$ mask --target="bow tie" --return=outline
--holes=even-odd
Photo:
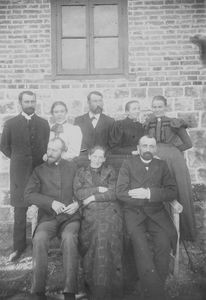
[[[149,167],[151,162],[147,163],[142,161],[142,163],[145,167]]]

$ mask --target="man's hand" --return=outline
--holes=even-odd
[[[133,198],[140,199],[148,199],[150,198],[150,194],[149,189],[141,188],[135,188],[137,189],[133,189],[129,190],[128,194]]]
[[[54,200],[52,203],[52,209],[57,213],[55,214],[59,214],[63,212],[65,208],[65,205],[62,203],[58,201]]]
[[[100,193],[104,193],[108,191],[108,189],[109,188],[100,186],[99,188],[98,186],[98,189]]]
[[[95,200],[95,198],[93,195],[83,200],[84,207],[85,206],[86,206],[92,202],[96,201]]]
[[[79,207],[79,205],[77,201],[75,201],[75,202],[65,207],[64,211],[63,212],[70,215],[74,214],[78,209]]]

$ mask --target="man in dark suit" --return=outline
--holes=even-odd
[[[89,112],[83,115],[76,118],[73,125],[78,125],[81,129],[83,135],[81,149],[82,154],[88,154],[88,150],[97,145],[104,147],[105,149],[109,149],[109,145],[110,133],[114,120],[108,116],[102,113],[103,109],[103,95],[97,91],[93,91],[89,93],[87,98],[88,100]]]
[[[64,284],[64,300],[75,300],[76,285],[77,277],[78,256],[77,243],[78,239],[79,223],[80,216],[78,210],[79,207],[78,202],[74,201],[73,190],[73,181],[76,169],[75,164],[71,162],[61,159],[61,154],[66,148],[64,142],[59,137],[49,141],[47,152],[47,162],[35,168],[31,176],[25,189],[25,200],[29,205],[34,204],[39,208],[38,215],[38,224],[33,237],[33,271],[32,292],[35,296],[35,300],[42,300],[46,299],[45,292],[47,268],[49,241],[54,237],[58,235],[61,239],[61,247],[63,254]]]
[[[151,299],[165,300],[164,284],[168,274],[171,246],[175,247],[177,237],[177,233],[168,213],[164,207],[164,202],[168,202],[174,200],[177,195],[175,182],[170,173],[166,163],[162,160],[154,158],[156,150],[156,140],[148,136],[144,136],[140,139],[138,148],[140,155],[132,157],[124,161],[120,170],[116,190],[118,199],[123,202],[124,212],[127,230],[132,242],[136,266],[139,277],[144,299]],[[154,250],[152,252],[151,247],[148,242],[148,233],[150,236]]]
[[[19,101],[22,111],[19,115],[6,121],[4,127],[1,139],[0,149],[10,160],[10,193],[11,205],[14,206],[14,218],[13,241],[13,251],[8,260],[13,261],[19,258],[26,247],[26,216],[28,205],[24,202],[23,195],[27,181],[33,169],[42,163],[42,157],[46,150],[50,131],[48,122],[35,114],[36,102],[36,95],[30,91],[24,91],[19,94]]]

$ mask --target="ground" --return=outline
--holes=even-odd
[[[187,247],[194,266],[188,265],[188,257],[183,246],[180,247],[180,270],[177,277],[170,275],[167,282],[167,290],[171,300],[206,300],[206,253],[197,246],[198,245],[190,244]],[[15,263],[8,263],[8,256],[11,251],[11,231],[6,235],[0,234],[0,300],[23,300],[30,299],[31,276],[32,272],[31,241],[27,241],[29,245],[26,251],[21,258]],[[62,300],[61,289],[62,291],[62,273],[61,252],[56,249],[56,244],[54,241],[49,254],[48,280],[47,291],[49,300]],[[139,300],[137,288],[127,288],[124,300]],[[82,279],[80,275],[79,284],[81,290]],[[80,295],[76,299],[87,299],[85,298],[81,298]]]

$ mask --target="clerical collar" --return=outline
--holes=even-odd
[[[22,116],[26,118],[26,120],[31,120],[31,119],[34,114],[34,113],[30,115],[27,114],[23,111],[21,112]]]
[[[152,159],[148,161],[149,160],[145,160],[140,156],[141,161],[145,164],[149,164],[152,160]]]
[[[89,115],[90,119],[94,117],[96,117],[94,118],[98,120],[100,116],[99,112],[98,114],[95,114],[90,111],[89,110]]]

